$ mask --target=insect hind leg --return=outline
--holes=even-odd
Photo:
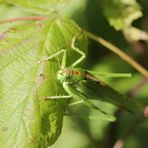
[[[55,57],[59,56],[59,54],[64,53],[66,54],[67,50],[63,50],[65,49],[61,50],[47,57],[42,58],[39,62],[38,60],[38,64],[39,64],[43,61],[47,61],[50,60]]]

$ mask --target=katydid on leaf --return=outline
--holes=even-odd
[[[101,115],[102,119],[113,121],[115,120],[115,117],[105,112],[91,102],[90,100],[99,100],[113,104],[121,107],[131,112],[136,112],[140,110],[141,110],[141,106],[138,103],[131,100],[127,97],[121,94],[117,91],[115,90],[107,84],[100,80],[94,76],[88,71],[81,68],[76,68],[77,65],[86,57],[84,53],[75,46],[76,37],[75,39],[75,36],[72,40],[71,47],[74,51],[78,52],[81,56],[78,60],[75,61],[72,65],[68,66],[66,64],[67,51],[65,50],[61,50],[50,56],[39,61],[39,63],[42,61],[46,61],[58,56],[63,53],[63,55],[61,67],[57,74],[57,79],[61,82],[63,87],[67,93],[69,95],[65,96],[53,96],[45,97],[46,100],[51,99],[60,99],[65,98],[70,99],[72,98],[78,101],[73,103],[75,104],[78,102],[83,102],[86,105],[97,110],[98,110]],[[129,76],[131,75],[125,73],[125,77]],[[117,74],[112,74],[113,77]],[[121,77],[124,76],[124,74],[121,74]],[[119,77],[118,73],[116,77]],[[106,74],[101,74],[104,75]]]

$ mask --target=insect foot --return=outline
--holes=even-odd
[[[44,101],[50,100],[49,99],[49,98],[45,96],[44,96],[40,98]]]
[[[41,62],[46,61],[47,61],[46,58],[47,57],[43,57],[42,59],[37,62],[37,64],[41,64]]]

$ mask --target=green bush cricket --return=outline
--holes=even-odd
[[[77,101],[71,104],[83,103],[81,102],[85,103],[84,104],[97,110],[102,114],[102,118],[106,120],[112,121],[116,120],[114,116],[108,114],[92,103],[90,100],[100,100],[102,101],[111,103],[121,107],[131,112],[136,112],[142,109],[141,105],[138,104],[138,103],[131,100],[127,97],[121,94],[105,83],[94,76],[88,71],[81,68],[76,68],[77,65],[86,57],[85,53],[84,53],[75,46],[75,42],[76,38],[74,37],[72,40],[71,48],[82,56],[71,65],[70,66],[66,66],[66,61],[67,51],[65,50],[61,50],[50,56],[39,61],[39,63],[42,61],[50,60],[55,57],[56,57],[62,53],[63,53],[62,62],[61,68],[60,69],[57,74],[57,79],[61,82],[63,87],[68,94],[69,95],[63,96],[54,96],[44,97],[45,100],[52,99],[72,99],[72,98],[76,100]],[[129,75],[125,73],[125,78]],[[112,74],[112,76],[115,76],[116,74]],[[121,74],[121,78],[123,75],[124,77],[124,74]],[[117,74],[117,77],[120,75],[120,74]]]

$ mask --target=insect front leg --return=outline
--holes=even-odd
[[[63,49],[59,51],[49,56],[50,57],[45,57],[39,61],[38,62],[39,65],[42,61],[47,61],[52,59],[53,58],[58,56],[62,53],[63,53],[62,62],[62,66],[60,67],[65,68],[66,66],[66,62],[67,54],[67,50]],[[86,55],[85,53],[75,46],[76,37],[74,37],[71,42],[71,48],[75,51],[81,55],[81,57],[72,64],[71,67],[75,67],[76,66],[80,63],[85,59]]]
[[[76,37],[75,36],[72,40],[71,47],[74,51],[78,52],[81,56],[80,58],[71,65],[71,67],[75,67],[76,66],[80,63],[85,59],[86,55],[85,53],[75,46]]]

